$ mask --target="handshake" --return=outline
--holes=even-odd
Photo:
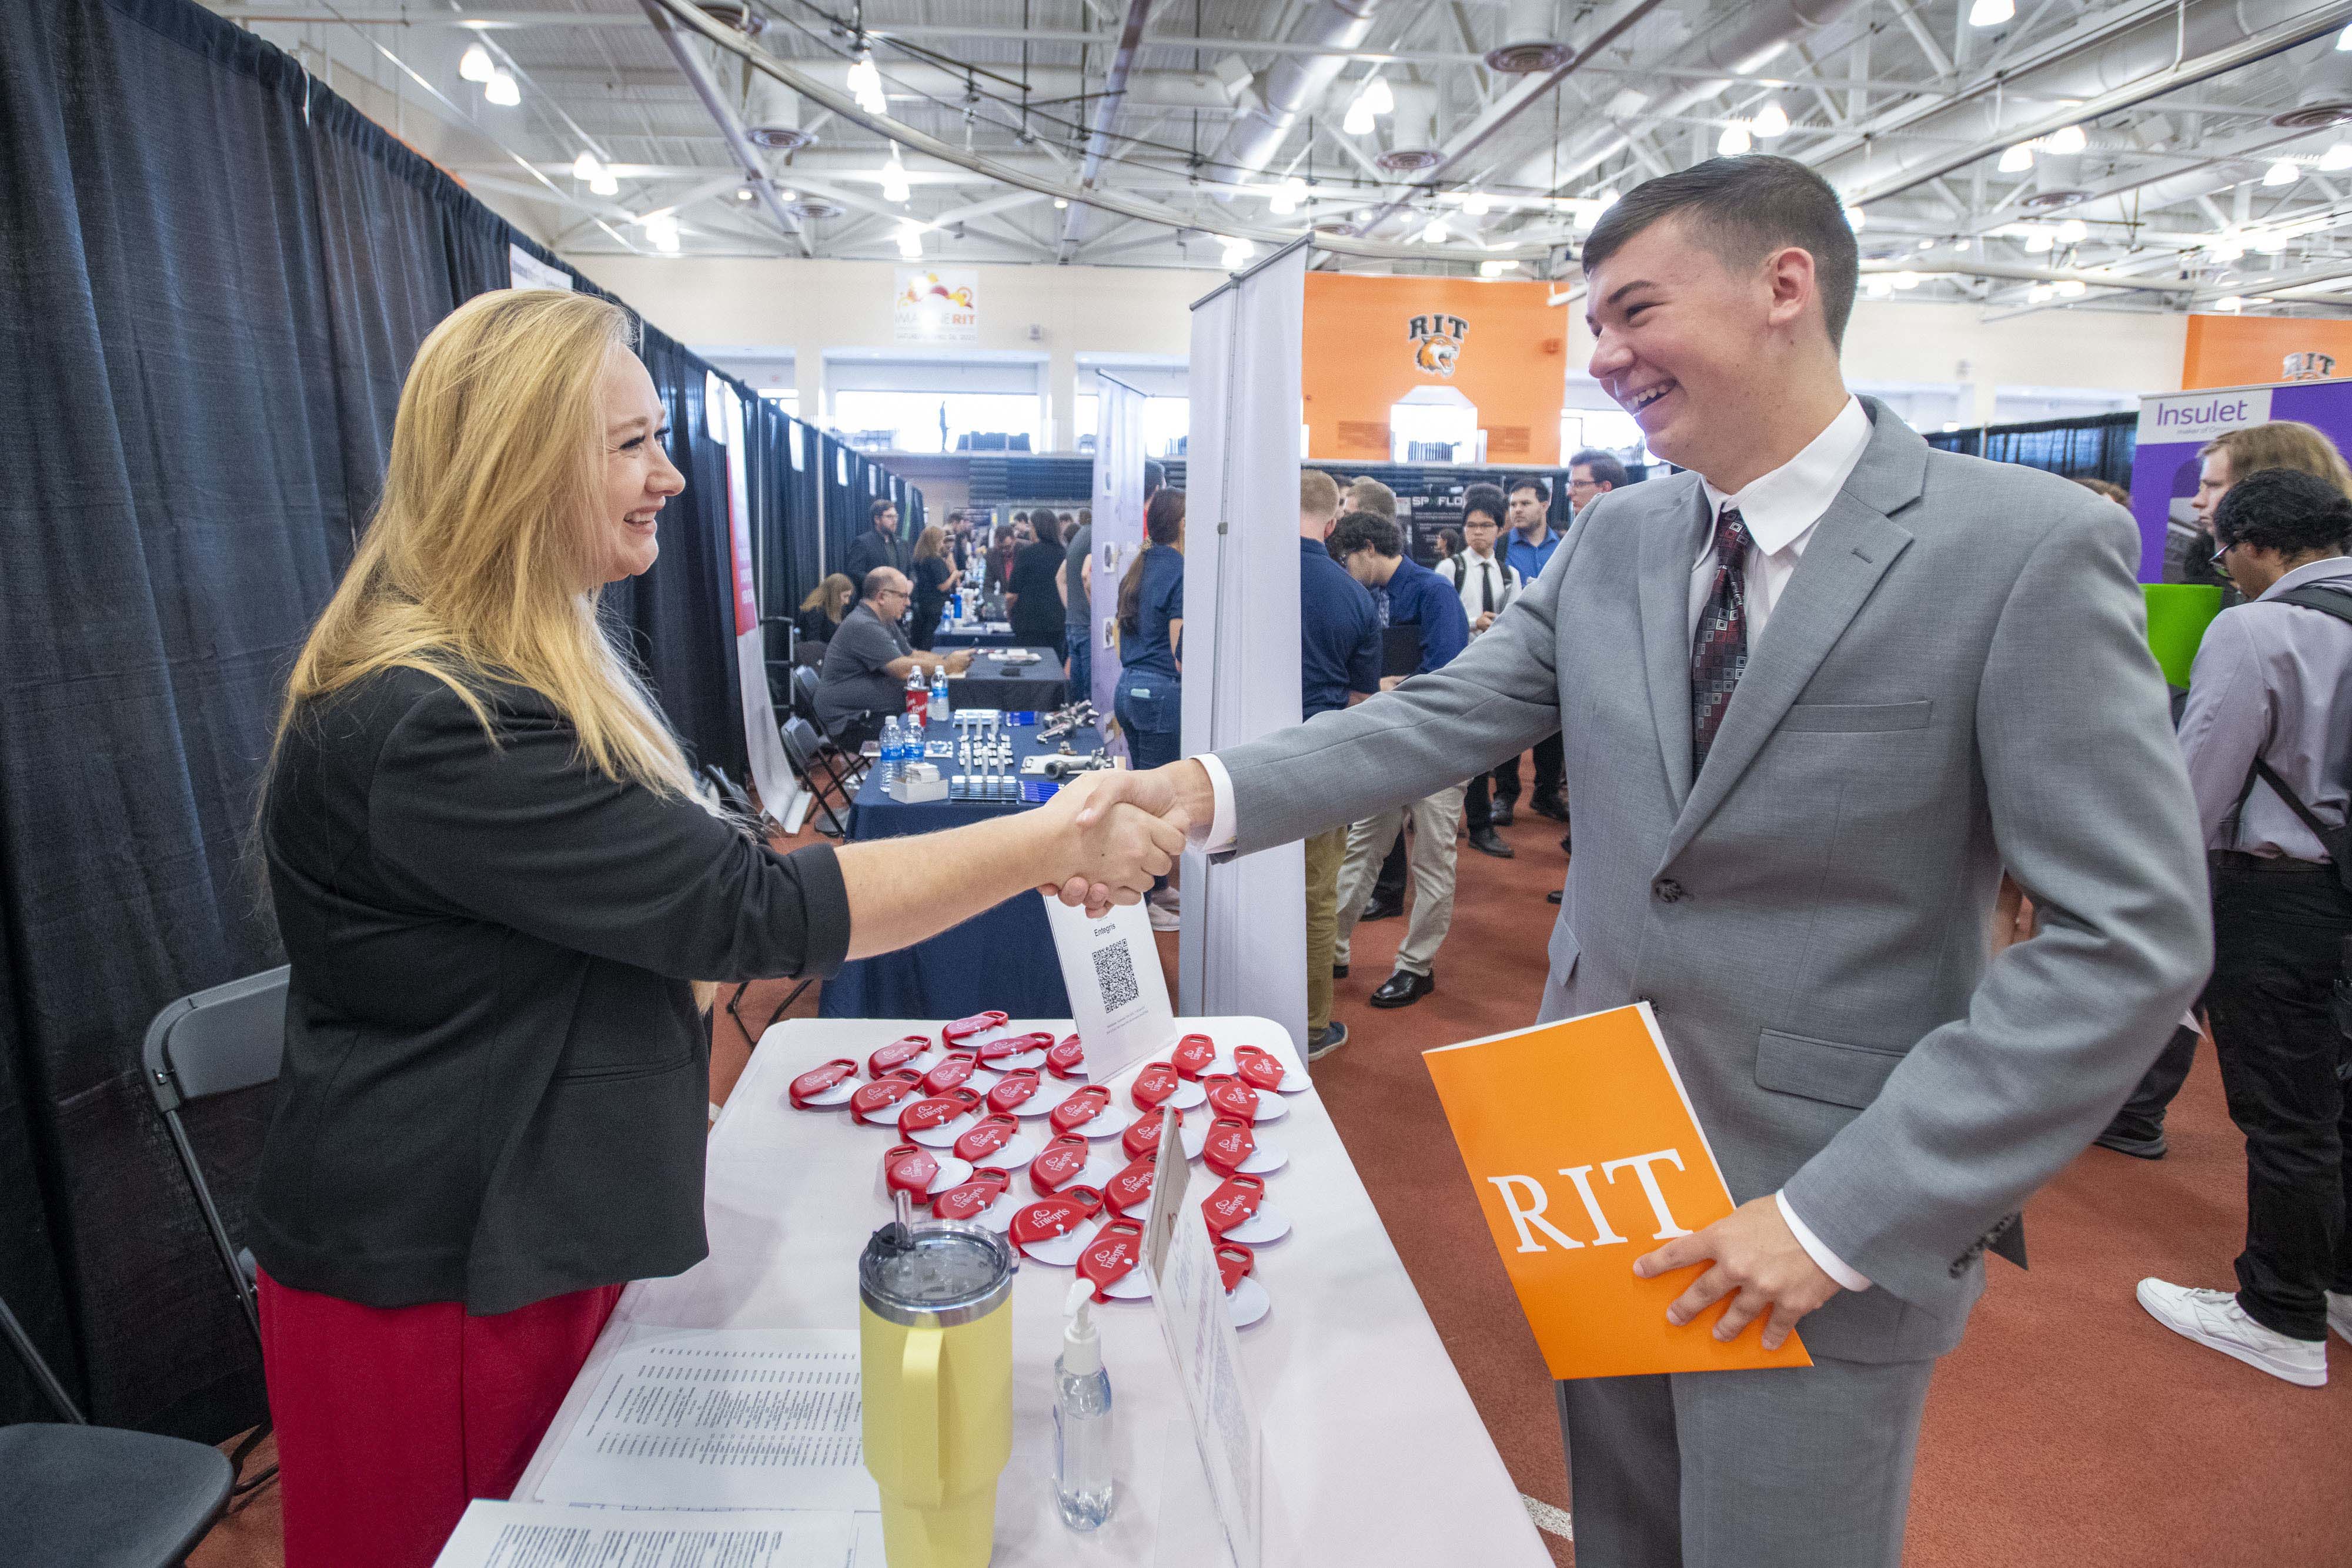
[[[1039,892],[1098,916],[1113,904],[1137,904],[1173,865],[1192,828],[1210,821],[1214,801],[1205,768],[1189,758],[1152,770],[1109,769],[1083,774],[1066,784],[1030,819],[1044,839],[1040,851],[1054,877],[1039,883]]]

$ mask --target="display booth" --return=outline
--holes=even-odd
[[[2340,451],[2352,447],[2352,381],[2303,380],[2149,395],[2142,400],[2130,489],[2142,541],[2139,579],[2147,584],[2165,580],[2168,541],[2171,537],[2202,533],[2190,506],[2199,483],[2200,448],[2225,433],[2273,420],[2297,421],[2317,427]]]

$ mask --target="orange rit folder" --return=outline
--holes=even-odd
[[[1726,1344],[1712,1336],[1720,1303],[1680,1329],[1668,1322],[1665,1310],[1704,1270],[1694,1267],[1646,1281],[1632,1272],[1634,1259],[1731,1213],[1735,1207],[1647,1003],[1641,1003],[1423,1053],[1499,1253],[1551,1374],[1558,1379],[1812,1364],[1795,1333],[1774,1353],[1760,1348],[1761,1320]]]

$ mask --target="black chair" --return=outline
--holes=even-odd
[[[187,1134],[182,1110],[190,1103],[271,1083],[279,1076],[283,1056],[289,968],[283,966],[176,999],[157,1014],[145,1035],[142,1054],[146,1080],[231,1287],[258,1348],[261,1336],[256,1280],[257,1268],[250,1250],[238,1248],[230,1237]],[[236,1470],[271,1429],[266,1419],[237,1448],[233,1458]],[[266,1483],[277,1472],[274,1465],[236,1485],[240,1494]]]
[[[842,779],[824,757],[816,732],[806,719],[795,714],[780,724],[780,738],[790,764],[807,788],[826,825],[818,830],[834,838],[846,838],[846,825],[834,809],[834,798],[837,796],[845,808],[849,803],[850,792],[844,789]]]
[[[825,758],[828,766],[845,788],[845,805],[869,766],[860,751],[845,747],[824,722],[817,710],[816,696],[822,679],[816,671],[804,666],[794,671],[794,714],[807,721],[812,736],[817,737],[812,752]]]
[[[89,1425],[4,1301],[0,1301],[0,1330],[63,1420],[0,1427],[0,1550],[10,1563],[94,1568],[169,1568],[183,1562],[220,1513],[230,1494],[234,1473],[230,1462],[215,1448],[185,1439]]]
[[[764,833],[763,821],[769,820],[768,815],[753,804],[748,794],[714,764],[707,764],[702,770],[728,809],[756,833]]]
[[[804,664],[796,666],[793,673],[793,711],[815,725],[817,721],[815,697],[821,680],[819,670],[812,665]]]

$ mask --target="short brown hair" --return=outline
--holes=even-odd
[[[2117,504],[2128,510],[2131,505],[2129,491],[2111,482],[2092,476],[2074,476],[2072,482]]]
[[[2341,492],[2352,497],[2352,470],[2327,436],[2315,426],[2297,421],[2271,421],[2224,433],[2199,449],[2200,460],[2218,452],[2228,455],[2232,483],[2266,468],[2285,468],[2308,474],[2331,483]]]
[[[1766,153],[1715,158],[1639,184],[1603,213],[1582,248],[1581,264],[1587,278],[1631,238],[1670,215],[1687,219],[1692,235],[1730,267],[1750,267],[1779,248],[1794,246],[1812,256],[1825,326],[1832,347],[1841,347],[1858,284],[1858,248],[1836,192],[1817,172],[1791,159]]]
[[[1379,480],[1367,476],[1355,479],[1349,486],[1349,510],[1372,513],[1393,520],[1397,516],[1396,496],[1392,489]]]
[[[1335,480],[1325,471],[1302,467],[1300,476],[1299,510],[1303,517],[1335,517],[1340,506],[1339,489]]]

